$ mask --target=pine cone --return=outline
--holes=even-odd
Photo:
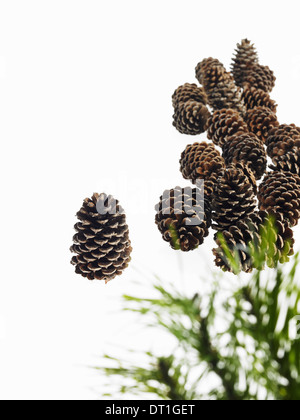
[[[91,280],[103,280],[107,282],[122,274],[123,270],[127,267],[130,260],[130,255],[132,250],[129,238],[129,231],[126,222],[126,217],[122,208],[112,197],[105,194],[94,194],[91,199],[85,199],[82,207],[77,214],[79,221],[75,226],[76,233],[73,239],[74,243],[70,249],[72,253],[78,254],[72,258],[71,262],[76,268],[75,272]],[[97,207],[104,211],[98,212]]]
[[[223,156],[225,160],[226,165],[233,164],[241,163],[248,164],[250,168],[255,175],[255,179],[260,179],[264,174],[266,170],[267,162],[267,158],[266,151],[264,147],[262,142],[252,133],[238,133],[233,136],[228,138],[223,147]]]
[[[270,133],[270,135],[285,135],[290,137],[297,140],[300,134],[300,127],[298,127],[294,124],[289,124],[291,125],[286,124],[282,124],[277,127],[273,129]]]
[[[176,187],[175,189],[168,190],[160,197],[160,201],[156,206],[156,223],[165,241],[169,242],[172,248],[176,250],[188,251],[193,250],[203,243],[204,238],[208,236],[211,223],[211,211],[209,203],[205,197],[203,202],[197,198],[198,189]]]
[[[255,88],[264,90],[266,92],[271,92],[273,89],[275,85],[276,77],[275,77],[273,72],[268,66],[264,66],[257,64],[253,66],[251,70],[247,76],[244,81],[244,86],[247,87],[255,87]]]
[[[182,102],[186,102],[191,100],[197,102],[199,102],[205,105],[207,104],[207,96],[203,88],[204,87],[199,87],[195,84],[193,84],[187,83],[183,85],[178,87],[175,91],[172,97],[172,103],[174,108],[175,108]]]
[[[220,66],[212,66],[207,68],[206,67],[202,78],[203,84],[204,89],[208,97],[208,104],[215,110],[224,108],[228,108],[235,109],[242,114],[246,110],[242,102],[240,89],[235,86],[234,80],[230,73],[226,72],[226,70]]]
[[[260,210],[264,210],[275,217],[277,219],[282,216],[285,222],[287,223],[292,227],[296,225],[300,216],[300,179],[297,175],[287,172],[273,171],[275,172],[268,173],[264,178],[259,188],[258,197]]]
[[[213,141],[217,145],[223,148],[224,142],[225,144],[227,138],[239,132],[248,132],[248,128],[246,124],[243,119],[237,111],[230,109],[220,109],[222,110],[215,111],[210,117],[207,122],[208,131],[206,136]]]
[[[173,122],[174,127],[182,134],[196,135],[200,134],[204,132],[207,121],[210,115],[208,108],[200,102],[190,101],[182,102],[176,107],[175,112],[173,116],[174,121]]]
[[[248,126],[249,131],[255,134],[262,142],[266,142],[267,136],[268,138],[269,133],[274,127],[278,127],[279,125],[276,115],[268,108],[260,107],[255,108],[247,111],[245,116],[245,120]]]
[[[210,94],[218,87],[220,83],[226,83],[231,80],[230,75],[229,75],[224,67],[219,65],[210,65],[203,67],[202,71],[203,73],[201,77],[202,83],[203,86],[205,91],[208,95]]]
[[[300,128],[295,126],[294,124],[289,125],[283,124],[271,130],[268,137],[266,141],[267,151],[268,156],[272,158],[283,155],[295,148],[300,147]]]
[[[247,87],[249,88],[245,88],[242,94],[242,99],[245,105],[247,110],[252,109],[256,107],[262,107],[269,108],[275,115],[277,110],[277,105],[275,101],[271,99],[269,94],[261,89],[257,89],[253,87]]]
[[[267,149],[267,155],[272,158],[273,162],[275,157],[280,157],[291,151],[295,148],[295,145],[300,144],[300,135],[298,139],[298,140],[292,138],[286,135],[269,135],[269,136],[266,141]]]
[[[213,226],[216,230],[223,230],[243,219],[253,213],[256,205],[255,195],[252,183],[242,169],[233,165],[229,165],[226,170],[222,171],[214,190],[212,197],[213,220],[217,223]]]
[[[251,272],[253,268],[260,268],[255,266],[255,262],[251,259],[251,252],[255,248],[261,249],[262,243],[262,236],[267,237],[266,230],[271,228],[267,224],[267,218],[269,215],[263,211],[253,213],[248,217],[240,221],[235,225],[230,227],[226,230],[222,231],[223,237],[233,257],[238,250],[239,261],[239,271]],[[272,232],[273,242],[264,243],[263,245],[269,248],[265,250],[266,262],[269,267],[274,267],[279,262],[283,263],[288,262],[290,256],[294,253],[293,248],[294,242],[292,230],[284,224],[282,218],[275,220]],[[212,249],[215,256],[215,264],[224,271],[232,271],[232,267],[225,253],[218,235],[216,233],[215,238],[218,248]]]
[[[293,247],[295,242],[292,229],[288,226],[282,216],[278,216],[274,221],[274,228],[271,236],[276,240],[272,243],[269,241],[263,245],[267,245],[266,256],[266,263],[269,268],[275,268],[278,262],[283,263],[289,262],[289,257],[293,255],[294,251]],[[259,227],[260,236],[268,237],[270,234],[265,230],[270,228],[266,224],[265,218],[264,223]],[[266,213],[267,216],[270,216],[265,212],[259,212],[262,214]]]
[[[260,242],[259,227],[263,222],[262,218],[258,212],[255,212],[242,220],[237,221],[237,223],[222,231],[221,233],[230,252],[232,257],[235,257],[235,253],[238,252],[238,271],[243,271],[248,273],[253,270],[253,263],[248,246],[250,242],[256,243],[256,244]],[[213,248],[213,253],[215,257],[215,262],[216,266],[221,268],[224,271],[228,271],[232,272],[233,268],[222,246],[222,242],[219,237],[218,232],[214,238],[219,248]]]
[[[300,175],[300,149],[298,148],[293,148],[293,149],[289,151],[285,154],[280,156],[275,156],[273,159],[273,165],[269,165],[271,169],[277,171],[285,171],[290,172],[297,175]]]
[[[195,143],[186,147],[181,156],[180,163],[180,169],[184,178],[191,180],[194,184],[199,179],[204,179],[205,181],[204,185],[206,196],[211,196],[212,183],[216,182],[220,170],[225,169],[225,163],[223,158],[213,144],[208,144],[205,142],[201,143]],[[212,181],[206,186],[207,181]]]
[[[204,59],[197,65],[195,70],[196,74],[196,78],[202,86],[203,82],[203,78],[208,69],[215,66],[220,68],[226,71],[226,70],[223,64],[217,59],[211,57]]]
[[[238,86],[242,87],[243,83],[249,72],[254,65],[258,63],[258,56],[253,44],[249,40],[245,39],[241,41],[241,44],[237,44],[237,48],[235,51],[236,53],[233,59],[233,63],[231,68],[234,79],[237,85]]]

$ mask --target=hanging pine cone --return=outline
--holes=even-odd
[[[182,102],[192,101],[199,102],[205,105],[207,104],[207,96],[203,88],[204,87],[199,87],[195,84],[186,83],[183,85],[178,87],[175,91],[172,97],[172,103],[174,108],[175,108]]]
[[[244,103],[247,110],[252,109],[256,107],[262,107],[269,108],[275,115],[277,110],[277,105],[275,101],[271,99],[269,94],[261,89],[259,89],[252,87],[246,87],[243,92],[242,95],[242,99]]]
[[[266,142],[270,132],[274,127],[278,127],[279,123],[275,114],[268,108],[260,107],[255,108],[247,111],[245,116],[245,120],[248,126],[249,131],[255,134],[262,142]]]
[[[223,147],[223,156],[227,165],[232,164],[243,163],[246,165],[248,164],[250,168],[253,172],[256,179],[260,179],[264,174],[266,170],[267,162],[267,158],[266,151],[261,140],[256,137],[253,133],[238,133],[233,136],[228,138]]]
[[[206,195],[210,197],[212,190],[212,183],[215,183],[221,170],[225,168],[225,163],[223,158],[213,144],[208,144],[205,142],[200,143],[195,143],[186,147],[181,156],[180,163],[180,169],[184,178],[191,180],[195,184],[197,180],[201,179],[205,180],[204,186]],[[208,182],[207,188],[205,187]]]
[[[235,260],[235,262],[239,265],[236,267],[237,271],[243,271],[247,273],[251,272],[253,269],[253,262],[251,257],[250,250],[248,247],[250,242],[256,243],[256,244],[260,242],[259,227],[264,221],[258,212],[255,212],[242,220],[237,221],[237,223],[222,231],[221,233],[231,255]],[[223,247],[218,232],[214,238],[219,248],[213,248],[213,253],[215,257],[215,265],[225,271],[233,272],[233,267]],[[239,259],[235,259],[237,253]]]
[[[223,66],[217,65],[210,65],[203,68],[203,73],[201,77],[203,87],[208,96],[222,83],[226,83],[225,84],[231,80],[230,76],[227,72]]]
[[[224,65],[217,59],[210,57],[205,59],[204,59],[197,65],[195,70],[196,74],[196,78],[202,86],[203,82],[203,78],[209,68],[214,67],[214,66],[219,67],[224,70],[226,71]]]
[[[272,158],[283,155],[295,148],[300,147],[300,128],[295,126],[294,124],[288,125],[284,124],[270,130],[268,137],[266,141],[267,151],[268,156]]]
[[[200,190],[189,188],[185,188],[175,187],[177,188],[165,191],[159,202],[156,206],[156,223],[165,241],[169,242],[172,248],[176,250],[188,251],[193,250],[203,243],[204,238],[208,236],[211,223],[211,211],[209,203],[205,197],[203,202],[197,195]]]
[[[267,174],[259,187],[258,197],[260,210],[265,210],[270,214],[275,216],[276,219],[282,215],[283,219],[292,227],[296,225],[300,216],[300,178],[296,175],[289,172],[274,171]]]
[[[251,87],[255,87],[255,88],[264,90],[266,92],[271,92],[273,89],[275,85],[276,77],[275,77],[273,72],[268,66],[264,66],[257,64],[253,66],[251,70],[247,76],[244,81],[244,86]]]
[[[271,218],[271,224],[266,222],[270,215],[264,211],[259,212],[264,222],[259,227],[260,236],[265,238],[264,244],[267,248],[265,253],[266,255],[266,263],[269,268],[275,268],[278,262],[283,263],[289,262],[289,257],[293,255],[294,251],[293,247],[295,242],[292,229],[288,226],[282,215],[278,215],[273,221]],[[260,250],[262,244],[261,242],[257,244]],[[270,237],[274,238],[274,241],[270,241]],[[269,231],[272,226],[271,235]]]
[[[229,165],[226,170],[222,171],[214,190],[212,197],[212,215],[213,219],[216,223],[213,227],[217,230],[222,230],[227,228],[232,225],[236,224],[238,220],[241,220],[253,213],[256,205],[256,203],[253,185],[247,176],[241,168],[234,165]]]
[[[242,103],[241,91],[236,88],[232,81],[225,82],[219,83],[218,87],[208,94],[208,102],[211,107],[215,110],[226,108],[230,109],[234,109],[238,111],[242,115],[244,115],[245,109],[243,102]]]
[[[273,161],[275,157],[280,157],[291,151],[295,148],[295,144],[299,144],[300,142],[300,135],[298,140],[294,140],[294,139],[286,135],[269,135],[269,136],[266,141],[267,148],[267,152],[268,156],[272,158]]]
[[[209,118],[207,122],[207,126],[208,130],[207,133],[207,137],[213,141],[217,146],[223,147],[224,143],[225,143],[227,138],[239,132],[248,132],[248,127],[238,112],[234,110],[230,109],[222,109],[214,112]]]
[[[300,134],[300,127],[298,127],[294,124],[282,124],[277,127],[273,129],[270,133],[270,135],[285,135],[290,137],[297,140]]]
[[[233,59],[232,67],[231,68],[234,79],[237,85],[238,86],[242,87],[245,79],[253,66],[258,63],[258,56],[253,44],[249,40],[245,39],[239,44],[237,44],[237,48],[235,51],[236,53]]]
[[[207,121],[210,115],[210,113],[206,106],[199,102],[191,101],[182,102],[176,107],[175,112],[173,116],[174,121],[173,122],[174,127],[182,134],[197,135],[203,133],[205,129]]]
[[[273,159],[273,165],[269,165],[271,169],[277,171],[285,171],[290,172],[297,175],[300,175],[300,149],[298,148],[293,148],[293,149],[284,154],[280,156],[275,156]]]
[[[234,80],[230,73],[226,72],[226,70],[220,66],[213,66],[206,68],[202,78],[203,86],[208,98],[208,104],[215,110],[224,108],[228,108],[235,109],[240,113],[244,113],[245,109],[241,97],[241,93],[240,89],[235,86]]]
[[[122,274],[123,270],[127,267],[130,260],[130,255],[132,250],[129,235],[128,227],[126,223],[126,217],[122,208],[112,197],[105,194],[94,194],[91,199],[85,199],[82,207],[77,214],[79,221],[75,226],[76,233],[73,239],[74,243],[70,249],[72,253],[77,254],[72,258],[71,262],[76,268],[75,272],[91,280],[103,280],[107,282]],[[103,210],[100,215],[99,209]]]
[[[288,262],[290,256],[294,253],[293,248],[294,242],[292,230],[284,224],[282,218],[275,220],[273,225],[267,224],[268,213],[261,211],[252,214],[248,217],[238,222],[222,232],[223,237],[232,257],[235,257],[235,253],[238,252],[238,271],[252,272],[253,268],[258,268],[252,258],[254,249],[260,249],[263,246],[268,248],[264,249],[267,267],[275,267],[278,262],[283,263]],[[225,271],[233,271],[233,268],[225,252],[218,234],[214,236],[218,247],[212,250],[215,257],[215,265]],[[264,239],[264,244],[262,244],[262,238],[272,237],[275,240],[271,242]],[[271,230],[267,233],[266,229]]]

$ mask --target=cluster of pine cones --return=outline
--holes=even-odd
[[[176,187],[163,193],[156,207],[156,224],[164,239],[175,249],[189,251],[196,249],[208,235],[211,227],[216,230],[215,239],[217,247],[213,249],[216,265],[225,271],[233,271],[228,258],[228,249],[235,257],[237,251],[239,269],[249,273],[255,266],[251,251],[254,243],[259,247],[266,236],[267,223],[271,217],[275,221],[271,226],[272,239],[266,244],[268,248],[266,264],[271,267],[280,262],[285,263],[293,253],[294,242],[292,229],[298,222],[300,215],[300,128],[292,124],[279,124],[276,114],[277,105],[270,95],[275,83],[275,77],[269,67],[259,64],[257,53],[251,41],[243,40],[237,47],[230,73],[219,60],[212,58],[203,59],[196,67],[196,77],[201,86],[187,83],[175,90],[172,99],[174,110],[174,125],[181,134],[198,135],[207,131],[207,137],[211,142],[196,142],[187,146],[181,155],[180,168],[183,177],[191,181],[196,186],[186,188]],[[71,251],[74,255],[71,261],[77,273],[91,280],[103,280],[107,282],[120,275],[129,264],[132,248],[125,214],[118,201],[103,193],[85,199],[78,214]],[[268,159],[272,162],[267,171]],[[224,242],[228,245],[225,253]]]
[[[165,240],[175,249],[186,251],[193,250],[202,244],[211,227],[216,230],[215,239],[217,246],[213,251],[216,265],[225,271],[232,270],[220,241],[218,231],[222,233],[229,249],[234,253],[238,250],[240,271],[250,272],[255,266],[249,250],[253,243],[260,244],[267,221],[271,217],[274,221],[274,241],[269,243],[267,266],[273,267],[277,262],[285,263],[293,253],[294,238],[292,228],[297,224],[300,216],[300,128],[292,124],[279,124],[276,114],[277,105],[270,95],[275,83],[275,77],[269,67],[259,64],[258,56],[253,44],[245,38],[236,48],[230,73],[219,60],[212,58],[203,59],[196,67],[196,77],[201,86],[187,83],[179,87],[173,94],[172,101],[174,109],[173,124],[180,133],[191,135],[199,135],[207,131],[207,138],[212,142],[198,142],[188,145],[183,152],[180,161],[180,169],[184,178],[192,181],[197,187],[185,189],[178,187],[165,191],[156,208],[156,223]],[[196,199],[199,180],[204,180],[204,195],[203,206]],[[273,161],[268,166],[268,159]]]

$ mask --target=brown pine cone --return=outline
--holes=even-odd
[[[70,249],[72,253],[78,254],[72,258],[71,262],[76,268],[75,272],[91,280],[103,280],[107,282],[122,274],[123,270],[127,267],[130,260],[130,255],[132,250],[129,238],[129,231],[126,222],[126,217],[122,208],[117,201],[112,196],[108,196],[104,193],[100,195],[95,193],[91,199],[85,199],[82,207],[77,214],[79,221],[75,226],[76,233],[73,239],[74,243]]]
[[[178,87],[175,91],[172,97],[172,103],[174,108],[175,108],[182,102],[186,102],[191,100],[197,102],[199,102],[205,105],[207,104],[207,96],[203,88],[204,87],[199,87],[195,84],[186,83],[183,85]]]
[[[276,239],[273,243],[264,241],[267,246],[266,253],[266,263],[269,268],[275,268],[279,261],[282,264],[289,262],[290,256],[294,255],[294,245],[295,243],[293,231],[287,225],[284,221],[275,219],[274,224],[274,229],[272,229],[272,236]],[[270,236],[266,230],[267,228],[265,224],[260,227],[260,234],[266,237]]]
[[[279,127],[279,123],[276,116],[269,108],[261,107],[257,107],[247,111],[245,117],[245,122],[247,123],[249,131],[255,134],[261,141],[265,143],[270,131],[275,127]]]
[[[275,156],[273,159],[273,165],[269,165],[271,169],[277,171],[285,171],[290,172],[297,175],[300,175],[300,149],[298,148],[293,148],[293,149],[284,154],[279,156]]]
[[[254,65],[258,63],[258,56],[253,44],[249,40],[245,39],[239,44],[237,44],[237,49],[234,51],[236,52],[231,68],[232,73],[237,86],[243,87],[243,83],[249,72]]]
[[[182,134],[197,135],[203,133],[205,129],[207,121],[210,115],[208,108],[200,102],[190,101],[185,102],[181,102],[176,108],[173,117],[174,121],[173,122],[174,127]]]
[[[259,213],[263,219],[263,224],[259,226],[260,237],[268,238],[268,242],[266,239],[264,245],[267,245],[266,256],[266,263],[269,268],[274,268],[278,262],[285,263],[289,261],[289,257],[293,255],[294,251],[293,247],[295,242],[292,229],[288,225],[284,219],[283,215],[278,215],[273,221],[271,218],[271,225],[266,223],[270,215],[264,211],[260,211]],[[271,243],[269,239],[271,234],[268,231],[272,225],[273,226],[272,233],[272,237],[274,238],[274,242]]]
[[[251,70],[247,76],[244,81],[244,86],[249,87],[255,87],[255,88],[264,90],[266,92],[271,92],[273,89],[275,85],[276,77],[275,77],[273,72],[268,66],[264,66],[257,64],[253,66]]]
[[[209,203],[207,199],[201,200],[197,195],[200,191],[196,188],[193,189],[189,187],[185,188],[175,187],[175,189],[167,190],[160,198],[160,202],[155,206],[156,213],[156,223],[165,241],[169,242],[172,248],[176,250],[188,251],[193,250],[203,243],[204,238],[208,236],[211,223],[211,211]]]
[[[295,146],[300,144],[300,135],[298,139],[298,140],[290,137],[286,135],[269,135],[269,136],[266,141],[267,149],[267,155],[272,158],[273,162],[275,157],[280,157],[299,146]]]
[[[282,214],[277,214],[276,218],[265,211],[259,211],[258,213],[262,221],[259,225],[259,241],[254,244],[252,243],[248,245],[253,254],[254,247],[265,254],[265,262],[269,268],[273,268],[279,263],[285,263],[289,261],[289,257],[293,255],[294,251],[293,247],[295,242],[293,236],[293,232],[286,222]]]
[[[208,96],[218,87],[220,83],[226,83],[231,80],[230,75],[229,75],[224,67],[219,65],[208,65],[210,66],[205,66],[203,69],[202,80],[202,84],[204,88],[204,89]]]
[[[195,143],[186,147],[181,156],[180,163],[180,169],[184,178],[190,180],[194,183],[200,179],[205,179],[204,188],[206,186],[207,181],[212,181],[208,183],[208,187],[205,191],[206,195],[210,197],[212,188],[211,183],[215,183],[221,170],[225,168],[225,163],[223,158],[213,144],[208,144],[205,142],[200,143]]]
[[[267,157],[265,148],[261,140],[257,138],[255,134],[251,133],[238,133],[228,138],[223,147],[223,156],[225,160],[226,165],[233,164],[242,163],[246,165],[248,164],[250,168],[253,172],[256,179],[260,179],[264,174],[266,170],[267,164]]]
[[[234,165],[229,165],[226,170],[222,171],[212,195],[212,217],[216,224],[212,227],[217,230],[222,230],[237,223],[237,221],[241,220],[253,213],[256,205],[256,203],[253,185],[246,174],[241,168]]]
[[[268,108],[273,112],[276,114],[277,109],[277,105],[275,101],[271,99],[269,94],[261,89],[257,89],[253,87],[246,87],[243,92],[242,95],[242,99],[244,102],[245,106],[247,110],[252,109],[256,107],[263,107]]]
[[[210,68],[216,66],[226,71],[224,66],[219,60],[215,58],[210,57],[205,59],[198,63],[195,70],[196,74],[196,78],[202,86],[203,82],[203,79],[204,75],[207,71]]]
[[[230,109],[222,109],[214,112],[210,117],[207,122],[208,131],[207,132],[207,137],[213,141],[217,146],[223,147],[224,143],[225,143],[227,138],[239,132],[248,132],[248,127],[238,112],[234,110]]]
[[[220,66],[212,66],[205,69],[202,79],[203,83],[202,82],[203,86],[208,98],[208,104],[215,110],[224,108],[228,108],[235,109],[242,114],[245,110],[244,104],[242,102],[240,89],[235,86],[234,80],[230,73],[226,72],[224,68]]]
[[[294,139],[297,139],[300,134],[300,127],[298,127],[294,124],[281,124],[281,125],[273,129],[270,133],[270,135],[285,135],[290,137]]]
[[[268,137],[266,141],[267,151],[268,156],[272,158],[283,155],[295,148],[300,147],[300,128],[295,126],[294,124],[289,125],[283,124],[271,130]]]
[[[300,216],[300,178],[296,175],[289,172],[274,171],[266,174],[262,182],[259,187],[258,197],[260,210],[264,210],[275,217],[277,219],[282,216],[284,221],[292,227],[296,225]]]
[[[253,213],[248,217],[238,222],[226,230],[222,231],[223,237],[227,245],[232,256],[234,257],[237,250],[238,256],[239,271],[251,272],[253,268],[261,268],[256,265],[251,256],[255,249],[261,250],[261,246],[268,247],[265,251],[265,256],[268,267],[275,267],[278,262],[284,263],[289,261],[289,256],[294,254],[293,248],[294,242],[292,230],[284,224],[282,218],[274,221],[273,229],[267,222],[268,214],[263,211]],[[223,248],[222,243],[217,233],[214,238],[219,248],[212,249],[215,256],[215,264],[224,271],[234,271]],[[270,237],[270,232],[267,233],[266,229],[272,229],[272,235],[274,242],[266,242],[265,238],[262,244],[262,238]]]
[[[234,260],[238,263],[237,271],[243,271],[249,273],[254,269],[249,247],[250,241],[256,244],[260,244],[259,226],[264,223],[262,218],[258,212],[255,212],[242,220],[236,221],[238,222],[219,233],[216,233],[214,238],[219,248],[213,248],[213,253],[215,257],[215,265],[225,271],[233,272],[233,268],[224,249],[219,235],[222,234],[229,251],[233,258],[237,252],[238,260]]]
[[[215,110],[223,109],[224,108],[237,110],[241,115],[244,115],[245,109],[243,102],[242,103],[241,91],[235,87],[231,81],[229,82],[225,82],[219,83],[218,87],[209,94],[208,95],[208,102],[211,107]]]

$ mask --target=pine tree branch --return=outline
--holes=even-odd
[[[158,369],[161,376],[161,379],[163,383],[167,386],[169,390],[167,393],[170,400],[184,400],[186,396],[179,393],[178,392],[178,384],[170,374],[170,370],[171,366],[169,362],[166,358],[160,358],[158,361]]]
[[[200,355],[204,357],[210,368],[214,373],[218,375],[222,382],[225,391],[226,399],[236,401],[241,399],[239,395],[235,391],[235,380],[229,380],[226,378],[231,377],[232,379],[232,373],[226,368],[220,368],[219,365],[221,358],[217,350],[213,348],[210,338],[208,327],[208,318],[202,318],[200,325],[200,340],[199,345]]]

